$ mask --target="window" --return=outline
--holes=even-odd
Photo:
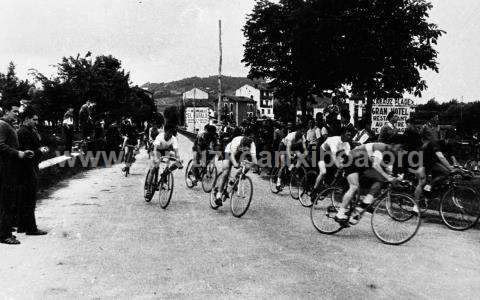
[[[233,103],[230,103],[230,110],[234,111],[233,110]]]
[[[262,107],[261,112],[262,110],[262,114],[265,114],[265,111]]]

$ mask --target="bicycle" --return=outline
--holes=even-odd
[[[247,176],[248,170],[247,166],[251,164],[251,163],[244,161],[239,164],[241,169],[232,179],[228,178],[228,181],[225,185],[223,190],[221,191],[222,195],[222,202],[224,202],[228,199],[230,199],[230,208],[233,215],[238,218],[242,217],[248,210],[250,206],[253,194],[253,184],[251,178]],[[216,198],[215,193],[217,189],[212,189],[210,193],[210,205],[212,209],[216,210],[220,207],[215,203]]]
[[[144,190],[144,197],[146,202],[150,202],[153,198],[156,191],[160,192],[159,193],[159,203],[162,209],[166,209],[170,203],[174,188],[174,181],[173,172],[168,173],[168,175],[160,176],[157,175],[161,174],[165,174],[166,170],[170,167],[172,161],[175,163],[180,165],[178,169],[182,169],[181,163],[182,162],[171,156],[162,156],[159,160],[159,166],[156,166],[148,171],[145,179]],[[154,172],[153,177],[153,183],[148,182],[149,176],[152,171]],[[160,172],[162,164],[164,165],[162,172]],[[163,181],[162,177],[164,177]]]
[[[187,188],[193,188],[194,186],[193,182],[194,180],[198,181],[201,180],[202,188],[205,193],[209,193],[213,188],[218,176],[216,167],[215,163],[215,159],[210,160],[206,166],[202,165],[203,166],[197,166],[199,174],[199,178],[196,177],[192,170],[193,168],[193,158],[188,163],[185,172],[185,181]]]
[[[422,212],[428,211],[429,203],[436,199],[440,200],[438,210],[443,223],[450,229],[458,231],[465,231],[475,226],[478,222],[480,218],[480,204],[478,191],[472,187],[466,185],[465,181],[470,179],[474,176],[467,170],[461,169],[450,174],[446,177],[434,181],[430,180],[424,188],[424,199],[420,200],[419,206]]]
[[[280,188],[277,188],[277,180],[279,176],[280,167],[273,167],[270,176],[270,189],[272,193],[277,194],[284,189],[288,182],[290,196],[295,200],[299,200],[299,193],[303,178],[307,173],[306,169],[302,166],[296,168],[295,166],[297,159],[297,155],[294,155],[293,159],[291,164],[292,168],[285,166],[283,175],[281,179],[281,184]]]
[[[374,234],[381,242],[391,245],[400,245],[409,241],[415,236],[419,229],[421,223],[420,212],[416,201],[407,194],[392,192],[392,185],[388,184],[375,199],[368,207],[364,213],[371,213],[371,227]],[[350,224],[341,224],[334,219],[342,201],[343,189],[336,187],[332,187],[324,190],[318,196],[311,207],[310,216],[313,226],[322,234],[332,235],[339,232],[345,228],[350,227]],[[353,198],[346,215],[350,217],[362,200],[358,191]]]
[[[135,152],[139,150],[138,149],[136,146],[132,145],[125,145],[125,149],[128,148],[129,150],[125,157],[124,163],[125,161],[125,167],[121,170],[125,173],[125,177],[128,177],[129,173],[130,175],[130,171],[131,163],[132,165],[135,161]]]
[[[299,194],[298,198],[302,206],[306,207],[310,207],[314,204],[311,199],[311,194],[313,191],[316,181],[317,175],[318,177],[318,172],[311,169],[303,179],[299,190]],[[329,180],[327,180],[328,174],[323,178],[322,185],[323,188],[333,187],[344,188],[347,184],[346,180],[343,175],[343,171],[339,170],[334,176],[329,176],[334,178],[332,178],[329,183]]]

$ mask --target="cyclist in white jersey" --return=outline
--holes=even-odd
[[[175,127],[170,125],[166,125],[163,132],[160,132],[155,139],[153,143],[153,158],[152,163],[150,169],[149,177],[147,179],[148,183],[152,183],[154,176],[155,171],[158,167],[160,163],[160,158],[163,156],[172,156],[176,158],[177,162],[173,164],[161,174],[161,180],[164,180],[167,175],[178,168],[181,168],[182,166],[178,149],[178,141],[175,135],[176,131]]]
[[[256,150],[255,144],[251,138],[244,136],[238,136],[233,139],[225,148],[224,159],[222,162],[222,172],[218,179],[217,183],[215,187],[215,195],[216,199],[215,202],[218,206],[222,206],[222,192],[226,183],[226,182],[229,177],[232,167],[239,168],[242,160],[250,159],[254,165],[257,165]]]
[[[350,144],[353,135],[353,131],[345,128],[340,136],[334,136],[327,138],[325,142],[318,147],[317,148],[317,163],[319,171],[311,197],[312,201],[313,201],[320,190],[323,180],[327,174],[333,174],[334,171],[342,168],[342,162],[341,155],[348,155],[351,149]]]

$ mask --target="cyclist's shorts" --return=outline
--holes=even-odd
[[[165,156],[169,155],[169,152],[172,151],[173,151],[173,147],[168,147],[170,148],[162,149],[157,149],[157,150],[160,155],[161,156]]]

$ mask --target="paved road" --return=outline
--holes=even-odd
[[[285,195],[276,196],[269,193],[268,182],[253,175],[255,184],[254,199],[248,213],[241,219],[234,218],[225,206],[216,212],[209,208],[208,197],[200,188],[186,190],[181,171],[175,173],[176,189],[169,207],[165,210],[143,201],[142,187],[147,165],[146,157],[139,157],[129,178],[122,177],[121,166],[92,170],[60,184],[43,200],[37,211],[39,225],[51,231],[47,237],[28,237],[18,235],[23,244],[18,247],[0,245],[0,298],[68,298],[129,298],[134,296],[172,298],[194,297],[199,298],[225,297],[340,298],[352,297],[367,298],[477,298],[480,293],[480,236],[478,230],[463,232],[453,232],[438,224],[424,223],[417,236],[407,244],[397,247],[381,244],[374,236],[367,223],[333,236],[323,236],[316,232],[309,220],[309,211]],[[180,136],[183,159],[189,158],[190,141]]]

